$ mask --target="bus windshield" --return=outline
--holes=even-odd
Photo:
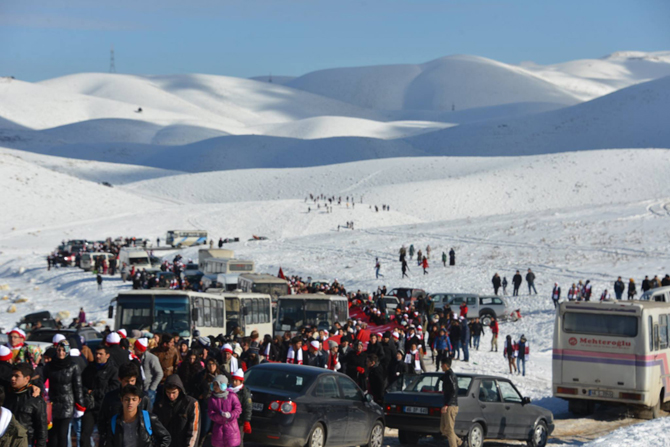
[[[153,314],[151,297],[127,296],[118,296],[118,308],[119,328],[123,328],[129,331],[135,329],[142,331],[150,331],[156,333],[166,332],[171,333],[176,332],[186,337],[190,336],[190,328],[189,301],[187,297],[176,297],[154,296]]]
[[[283,299],[279,301],[276,328],[279,330],[295,330],[307,325],[329,329],[336,320],[346,320],[346,308],[343,314],[340,310],[340,306],[326,299]]]
[[[623,337],[636,337],[638,332],[638,317],[634,316],[629,316],[606,314],[599,314],[568,312],[563,316],[563,328],[566,333],[588,334]]]
[[[288,285],[284,283],[283,284],[261,283],[253,283],[252,288],[253,293],[260,293],[270,295],[274,301],[280,296],[286,295],[288,292]]]

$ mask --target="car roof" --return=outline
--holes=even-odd
[[[274,370],[309,376],[314,377],[325,374],[334,374],[331,370],[311,366],[290,364],[278,363],[264,363],[254,366],[253,370]]]

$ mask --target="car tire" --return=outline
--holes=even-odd
[[[399,430],[398,434],[399,442],[403,445],[417,445],[421,436],[417,433],[403,430]]]
[[[543,421],[539,421],[533,429],[530,440],[528,440],[527,445],[530,447],[545,447],[548,441],[548,431],[546,423]]]
[[[368,439],[368,443],[361,447],[383,447],[384,439],[384,426],[381,421],[377,421],[373,426],[370,432],[369,438]]]
[[[306,447],[324,447],[326,442],[326,435],[324,426],[321,423],[317,423],[312,429],[309,435],[307,440]]]
[[[482,325],[486,327],[490,326],[490,325],[492,321],[495,316],[494,314],[487,312],[486,313],[482,313],[479,318]]]
[[[467,435],[467,447],[483,447],[485,438],[484,429],[482,425],[478,423],[474,423],[470,428]]]

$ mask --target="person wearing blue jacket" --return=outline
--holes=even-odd
[[[433,343],[432,349],[437,352],[436,371],[440,371],[440,366],[442,359],[449,358],[449,354],[453,349],[451,342],[444,328],[439,330],[439,335],[435,339]]]

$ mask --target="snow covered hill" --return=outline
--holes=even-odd
[[[670,128],[667,124],[670,113],[670,76],[664,78],[632,86],[584,103],[554,111],[511,119],[502,119],[463,125],[410,138],[405,140],[417,149],[438,155],[481,156],[504,155],[523,155],[595,149],[645,147],[670,148]]]
[[[445,57],[419,65],[403,65],[341,68],[317,71],[289,81],[286,85],[367,108],[386,110],[452,110],[452,106],[458,110],[523,102],[541,102],[571,105],[579,102],[573,95],[519,67],[512,66],[481,57],[459,55]]]

